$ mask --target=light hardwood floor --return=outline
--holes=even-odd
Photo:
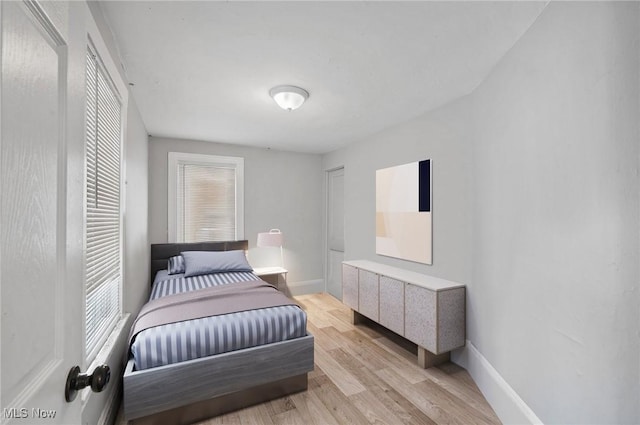
[[[322,424],[500,424],[499,420],[466,371],[452,363],[425,370],[416,365],[417,351],[415,346],[372,322],[354,326],[349,323],[349,309],[329,294],[314,294],[295,297],[308,314],[308,330],[315,336],[315,370],[309,374],[309,387],[307,391],[204,421],[198,425],[232,424]]]
[[[307,391],[282,398],[203,421],[197,425],[238,424],[244,425],[311,424],[324,425],[347,424],[500,424],[499,420],[466,371],[452,363],[424,370],[417,366],[417,350],[415,345],[372,322],[367,322],[354,326],[349,323],[349,308],[328,294],[313,294],[294,297],[308,314],[308,331],[315,336],[315,369],[309,375],[309,386]]]

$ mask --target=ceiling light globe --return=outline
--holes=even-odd
[[[304,103],[309,96],[309,93],[304,89],[294,86],[278,86],[270,89],[270,95],[282,109],[290,111],[297,109]]]

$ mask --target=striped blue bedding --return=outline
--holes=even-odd
[[[131,347],[136,371],[250,347],[297,338],[306,335],[306,313],[297,306],[288,305],[220,315],[159,326],[142,331],[136,337]],[[160,271],[156,277],[151,293],[150,300],[169,295],[214,286],[231,284],[243,281],[260,279],[252,272],[239,272],[219,273],[185,278],[184,275],[168,275],[166,271]]]
[[[244,281],[251,281],[260,280],[259,277],[251,272],[235,272],[219,273],[195,276],[185,278],[183,274],[169,275],[166,270],[161,270],[156,276],[149,300],[153,300],[161,297],[215,286]]]

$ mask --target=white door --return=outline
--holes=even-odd
[[[342,283],[341,278],[342,262],[344,259],[344,168],[327,171],[327,292],[341,300],[342,298]]]
[[[24,2],[2,1],[0,7],[2,51],[0,126],[0,223],[1,387],[2,423],[28,423],[67,424],[80,423],[80,397],[73,403],[65,402],[64,389],[67,374],[72,366],[82,364],[82,278],[80,264],[82,260],[81,218],[82,184],[68,185],[67,158],[71,158],[68,147],[77,140],[78,132],[70,133],[84,116],[68,115],[68,86],[75,80],[68,77],[69,4],[61,2]]]

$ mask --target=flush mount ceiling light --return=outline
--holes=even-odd
[[[304,89],[294,86],[282,85],[284,86],[277,86],[271,89],[269,93],[270,95],[281,108],[290,111],[297,109],[304,103],[309,96],[309,93]]]

